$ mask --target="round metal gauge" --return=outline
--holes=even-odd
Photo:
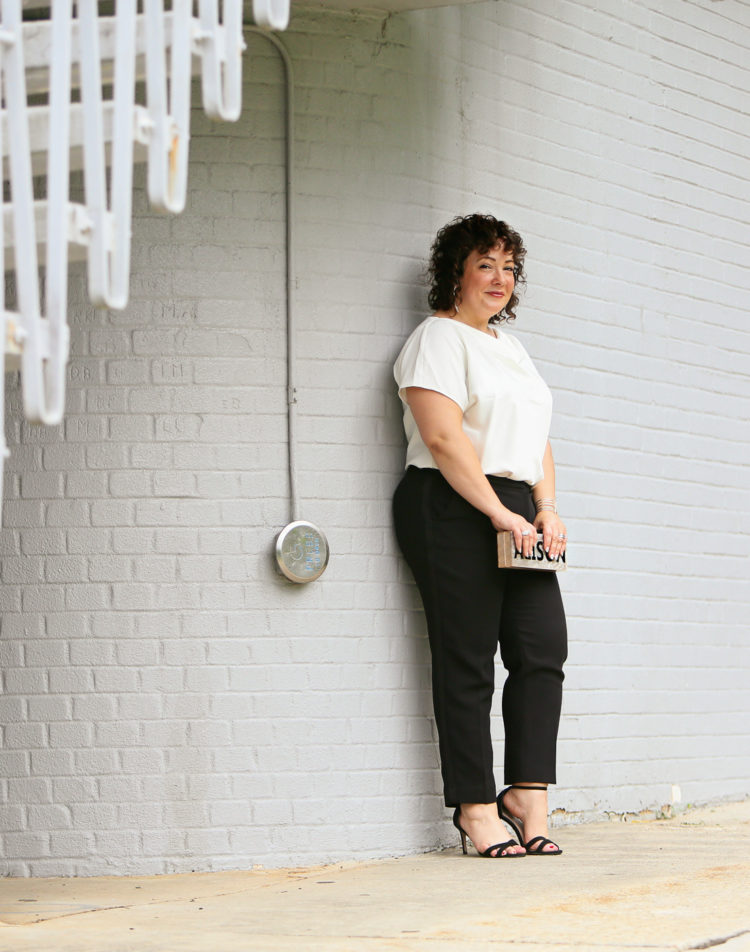
[[[277,537],[275,551],[277,564],[280,570],[287,578],[296,583],[304,583],[317,580],[326,568],[329,558],[329,549],[326,537],[321,530],[309,522],[295,521],[286,526]]]

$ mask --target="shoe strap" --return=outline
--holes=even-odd
[[[495,854],[496,858],[500,856],[503,850],[506,850],[511,847],[516,847],[520,845],[513,839],[506,840],[507,841],[489,846],[489,847],[479,855],[493,857],[493,850],[498,852]],[[513,854],[505,854],[508,855],[515,855]]]
[[[511,784],[511,787],[515,789],[534,790],[546,791],[548,788],[547,786],[515,784]]]
[[[549,844],[553,845],[557,849],[559,849],[558,845],[549,838],[539,835],[529,840],[524,844],[523,844],[528,853],[534,854],[548,852],[544,850],[544,847]],[[535,849],[530,849],[533,845],[539,843],[539,846]]]

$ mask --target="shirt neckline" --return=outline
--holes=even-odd
[[[448,317],[442,317],[433,313],[431,317],[436,320],[443,321],[448,321],[455,325],[461,326],[472,332],[480,334],[483,337],[499,341],[501,338],[497,328],[493,325],[489,325],[492,333],[488,334],[464,322]]]

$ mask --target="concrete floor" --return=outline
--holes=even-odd
[[[719,947],[722,952],[750,952],[750,800],[686,812],[672,820],[597,823],[555,829],[555,836],[565,851],[562,856],[502,862],[462,856],[459,849],[395,859],[308,868],[152,877],[0,880],[0,952],[267,952],[486,952],[490,950],[545,952],[552,950],[659,952]]]

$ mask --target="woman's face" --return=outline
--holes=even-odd
[[[512,254],[504,249],[503,245],[499,244],[483,253],[476,251],[471,252],[464,263],[464,269],[456,302],[460,309],[471,313],[491,316],[502,311],[512,295],[515,287],[515,263]]]

